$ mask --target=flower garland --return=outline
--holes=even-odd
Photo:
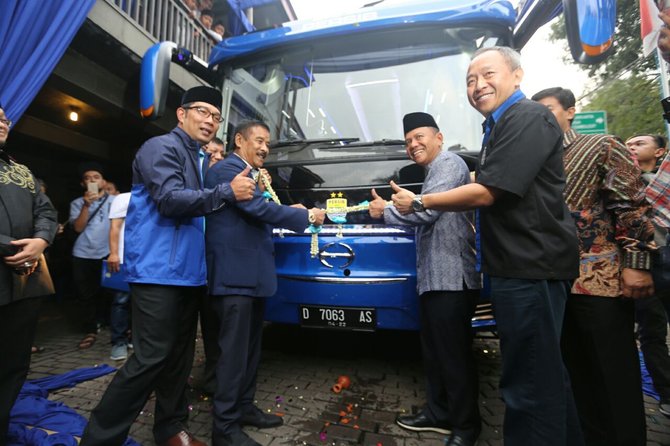
[[[280,200],[276,193],[271,186],[271,182],[267,176],[263,171],[259,171],[260,176],[259,177],[261,181],[265,188],[263,195],[266,199],[274,201],[276,204],[281,205]],[[309,224],[311,225],[307,228],[311,232],[310,253],[310,257],[315,258],[318,254],[318,233],[322,230],[320,225]]]

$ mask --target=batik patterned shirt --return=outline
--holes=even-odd
[[[654,228],[647,216],[649,207],[644,198],[644,185],[641,180],[641,172],[635,165],[625,145],[617,138],[610,135],[580,135],[570,129],[564,135],[566,183],[565,196],[566,202],[576,222],[580,251],[580,276],[574,283],[572,292],[576,294],[616,297],[621,296],[620,273],[622,268],[650,269],[650,250],[656,249],[653,240]]]

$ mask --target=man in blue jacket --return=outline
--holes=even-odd
[[[215,394],[212,442],[214,446],[261,446],[241,430],[242,425],[251,425],[260,428],[274,427],[282,424],[281,417],[264,413],[253,404],[260,353],[265,299],[275,293],[277,286],[272,229],[276,226],[301,232],[311,224],[322,225],[326,211],[319,209],[305,209],[302,205],[286,206],[267,200],[257,187],[252,200],[231,205],[207,216],[206,239],[209,290],[213,306],[220,320],[219,342],[221,353],[216,372],[218,386]],[[210,168],[205,179],[206,187],[214,188],[252,170],[251,175],[257,179],[269,150],[270,133],[266,124],[258,121],[247,121],[238,126],[234,134],[235,152]]]
[[[170,133],[149,139],[139,150],[133,163],[133,182],[125,229],[125,261],[132,299],[134,353],[114,378],[99,404],[93,411],[80,445],[119,445],[123,443],[132,424],[152,392],[157,395],[153,433],[157,444],[171,446],[206,445],[193,437],[186,429],[188,414],[186,386],[193,360],[199,295],[205,292],[206,275],[203,216],[241,200],[250,200],[257,185],[247,177],[248,170],[210,188],[203,188],[203,171],[208,165],[201,147],[214,137],[221,121],[222,95],[213,88],[201,86],[186,91],[177,112],[178,125]]]

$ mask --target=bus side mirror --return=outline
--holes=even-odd
[[[173,42],[160,42],[150,47],[146,52],[142,60],[140,78],[140,110],[142,117],[153,120],[162,116],[165,110],[166,99],[168,94],[169,77],[170,67],[173,55],[177,49],[177,44]]]
[[[613,45],[616,20],[616,0],[563,0],[563,5],[566,27],[566,32],[572,56],[576,62],[584,64],[594,64],[606,59],[613,50]]]

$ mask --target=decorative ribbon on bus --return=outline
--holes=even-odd
[[[363,201],[357,205],[347,206],[347,199],[342,197],[342,193],[334,194],[336,193],[331,193],[331,198],[326,201],[327,204],[326,213],[329,219],[334,223],[338,225],[338,231],[336,235],[338,237],[343,237],[343,226],[346,222],[346,215],[353,212],[369,211],[369,201]],[[389,206],[393,202],[387,201],[385,206]]]
[[[281,206],[280,200],[276,193],[272,187],[271,182],[262,170],[259,173],[259,180],[261,181],[265,188],[263,195],[268,201],[272,201]],[[317,256],[318,252],[318,234],[321,230],[321,226],[311,224],[308,228],[311,234],[310,251],[310,255],[313,259]],[[280,237],[282,236],[280,232]]]

